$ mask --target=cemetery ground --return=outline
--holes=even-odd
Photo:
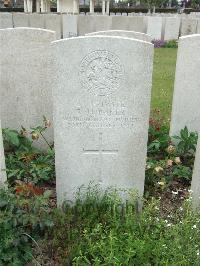
[[[148,151],[146,167],[146,178],[142,212],[138,211],[136,191],[130,191],[130,200],[125,203],[121,201],[117,191],[112,188],[102,194],[100,188],[92,183],[90,188],[82,188],[78,194],[76,203],[72,206],[67,201],[62,208],[56,208],[55,183],[54,154],[51,144],[46,153],[42,153],[33,148],[32,141],[37,142],[39,138],[46,142],[45,133],[50,126],[50,121],[44,117],[43,124],[31,130],[22,128],[19,133],[10,129],[3,129],[4,145],[6,152],[6,161],[8,180],[8,189],[0,191],[0,265],[114,265],[200,265],[200,215],[198,211],[193,212],[191,205],[191,194],[190,187],[197,137],[196,133],[188,132],[187,128],[183,129],[176,138],[176,144],[172,144],[172,140],[169,136],[169,124],[177,49],[161,48],[155,50],[152,105],[149,132]]]

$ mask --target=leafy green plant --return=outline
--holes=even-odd
[[[48,182],[52,182],[55,177],[54,149],[53,149],[46,139],[44,134],[47,128],[49,128],[51,124],[50,121],[43,117],[43,124],[34,128],[33,127],[29,133],[23,126],[20,132],[10,129],[4,129],[3,134],[4,144],[6,152],[6,168],[8,180],[9,185],[13,186],[16,184],[16,180],[20,180],[24,182],[31,183],[35,185],[41,185]],[[34,147],[33,142],[38,140],[41,137],[45,141],[49,148],[46,152],[42,152]],[[30,140],[29,134],[32,138]]]
[[[45,192],[43,196],[39,196],[35,197],[27,198],[24,197],[19,194],[17,195],[12,192],[14,191],[8,190],[0,189],[0,237],[1,241],[0,250],[0,265],[10,265],[17,266],[26,265],[27,262],[33,259],[32,245],[38,248],[37,239],[43,235],[45,228],[53,226],[53,223],[49,215],[50,211],[48,204],[49,192]]]
[[[169,134],[169,130],[168,126],[164,121],[160,114],[159,110],[154,110],[154,117],[150,118],[149,124],[148,143],[147,149],[149,157],[154,155],[163,157],[164,153],[165,155],[165,150],[167,147],[169,143],[170,139]]]
[[[173,169],[173,174],[172,172],[173,177],[175,177],[182,178],[182,179],[187,181],[191,181],[192,175],[192,171],[190,167],[182,165],[176,165]]]
[[[194,153],[196,150],[196,146],[198,138],[198,134],[195,132],[189,132],[187,127],[186,127],[180,131],[180,136],[174,136],[173,138],[178,141],[176,146],[177,148],[177,153],[182,156],[184,157],[194,155]]]
[[[13,151],[13,152],[17,150],[18,152],[21,151],[28,151],[33,150],[32,143],[32,141],[23,134],[19,133],[18,131],[7,128],[3,129],[2,128],[2,133],[3,137],[4,145],[5,150],[10,152]]]
[[[20,180],[26,182],[30,182],[36,185],[41,185],[48,182],[52,182],[55,178],[55,168],[54,155],[54,151],[50,150],[46,153],[32,152],[25,153],[27,152],[20,153],[22,152],[11,153],[7,154],[5,160],[6,158],[6,167],[8,182],[11,186],[15,186],[16,180]]]
[[[167,48],[178,48],[178,41],[176,40],[172,40],[165,42],[165,43],[164,47]]]

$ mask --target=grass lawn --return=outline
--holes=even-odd
[[[154,61],[153,82],[152,95],[151,106],[151,110],[154,110],[155,108],[160,110],[162,115],[166,120],[170,119],[172,103],[173,92],[175,73],[176,61],[177,49],[175,48],[157,48],[154,52]]]

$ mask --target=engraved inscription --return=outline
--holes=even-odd
[[[124,102],[123,99],[110,99],[102,97],[95,101],[94,100],[88,101],[87,106],[80,102],[77,103],[71,111],[70,113],[66,114],[63,113],[63,119],[65,122],[67,127],[71,127],[73,128],[77,127],[84,128],[131,128],[135,127],[137,122],[141,120],[139,117],[130,114],[130,111],[126,105],[126,98]]]
[[[97,96],[106,96],[110,95],[117,90],[120,86],[121,80],[123,79],[124,71],[123,67],[120,61],[119,57],[108,51],[104,50],[99,50],[92,52],[85,57],[82,61],[80,67],[79,74],[80,80],[84,88],[89,92]]]

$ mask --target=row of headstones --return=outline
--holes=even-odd
[[[93,15],[87,16],[53,13],[45,14],[32,13],[28,14],[24,13],[8,13],[0,12],[0,28],[27,27],[42,28],[55,31],[57,39],[84,35],[88,33],[96,31],[119,30],[126,30],[146,33],[154,39],[161,40],[159,39],[167,40],[178,39],[179,36],[200,33],[200,20],[196,18],[180,18],[179,16],[175,17],[163,17],[141,16],[129,16],[125,17],[111,16],[99,16]]]
[[[111,186],[116,186],[122,188],[136,188],[141,196],[144,188],[145,167],[151,92],[151,83],[153,64],[153,46],[148,40],[149,36],[144,34],[120,32],[108,32],[101,35],[87,36],[55,41],[55,33],[51,31],[26,28],[0,30],[0,50],[1,82],[0,87],[2,128],[20,129],[22,124],[26,129],[40,124],[42,114],[54,122],[54,137],[53,130],[49,130],[46,137],[49,142],[54,140],[56,157],[56,178],[58,202],[62,202],[64,198],[73,199],[73,192],[83,184],[87,186],[92,181],[99,184],[104,188]],[[200,95],[199,91],[200,83],[198,75],[200,47],[200,35],[180,37],[177,62],[170,135],[175,135],[186,125],[191,131],[200,130]],[[195,203],[199,201],[200,188],[199,167],[197,161],[193,181]],[[199,162],[200,157],[199,144],[197,150],[197,159]],[[5,179],[5,173],[1,179]]]

